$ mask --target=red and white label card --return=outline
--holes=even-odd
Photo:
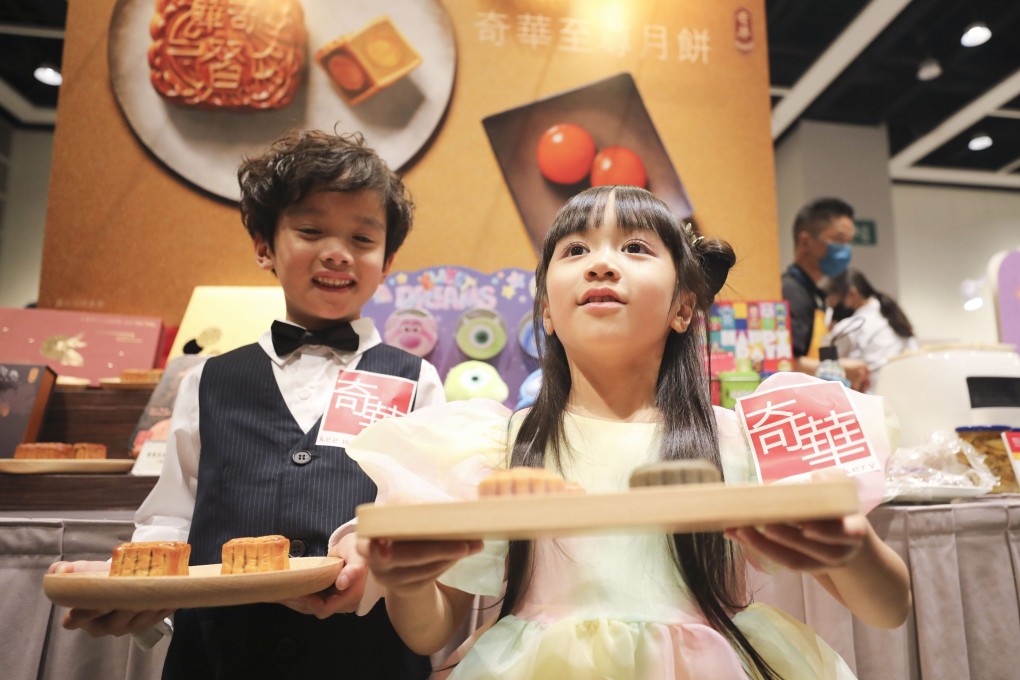
[[[756,393],[737,400],[736,409],[750,444],[759,480],[766,483],[782,480],[804,481],[813,471],[834,467],[840,468],[850,476],[881,470],[881,465],[864,430],[847,389],[838,382],[814,382]]]
[[[316,444],[320,445],[344,447],[358,434],[370,424],[386,418],[403,416],[409,413],[414,400],[417,383],[408,379],[357,370],[340,370],[330,402],[323,416]]]
[[[1006,452],[1016,475],[1020,480],[1020,429],[1012,429],[1002,433],[1002,437],[1004,442]]]

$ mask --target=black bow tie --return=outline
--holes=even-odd
[[[324,345],[343,351],[355,352],[359,346],[359,338],[349,322],[345,322],[330,326],[319,331],[311,332],[299,327],[286,323],[274,321],[271,328],[273,346],[278,356],[282,357],[291,353],[303,345]]]

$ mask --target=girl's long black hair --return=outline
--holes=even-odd
[[[901,338],[910,338],[914,336],[913,327],[902,308],[889,296],[874,288],[868,279],[858,269],[848,269],[842,274],[832,279],[827,286],[827,291],[829,295],[843,299],[851,287],[855,287],[863,298],[874,298],[879,301],[881,313],[895,333]]]
[[[564,417],[571,389],[571,378],[565,349],[556,334],[546,335],[541,324],[543,306],[547,296],[546,275],[557,243],[565,236],[601,226],[611,197],[617,226],[625,230],[653,230],[670,251],[676,272],[675,301],[683,292],[695,294],[695,316],[687,333],[670,332],[663,352],[655,398],[661,420],[663,461],[705,458],[722,468],[706,369],[703,329],[709,307],[735,261],[733,250],[725,242],[702,238],[685,226],[666,204],[647,191],[633,187],[595,187],[577,194],[561,209],[545,239],[536,277],[534,320],[536,337],[545,338],[541,364],[544,379],[534,404],[524,418],[512,447],[511,465],[544,467],[547,452],[559,470],[565,442]],[[708,622],[734,646],[747,668],[754,669],[762,678],[775,679],[777,675],[732,622],[730,613],[746,607],[737,568],[744,565],[736,559],[732,546],[718,533],[674,534],[675,563]],[[508,560],[508,585],[499,616],[510,614],[529,585],[532,544],[527,541],[511,541]]]

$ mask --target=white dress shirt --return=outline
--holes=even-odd
[[[199,387],[203,365],[198,365],[183,378],[175,401],[161,476],[152,491],[136,512],[133,541],[187,540],[196,498],[200,453],[199,416]],[[270,331],[263,334],[258,343],[270,358],[275,378],[285,401],[296,421],[306,433],[312,428],[327,408],[340,369],[356,369],[363,352],[381,343],[381,338],[371,318],[361,318],[351,323],[360,340],[357,352],[346,352],[319,345],[304,345],[282,359],[274,351]],[[423,359],[418,381],[414,409],[446,402],[443,385],[435,367]]]

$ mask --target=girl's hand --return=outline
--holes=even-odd
[[[868,521],[863,514],[854,514],[839,519],[807,522],[800,524],[772,524],[759,527],[746,527],[725,530],[724,535],[739,544],[753,555],[792,570],[814,572],[823,572],[848,565],[860,552],[868,531]]]
[[[356,534],[352,533],[344,537],[329,551],[329,555],[344,559],[344,564],[333,586],[317,593],[282,601],[284,605],[296,611],[323,619],[338,613],[351,613],[356,611],[363,594],[367,572],[365,561],[356,550]]]
[[[393,541],[386,539],[362,539],[358,540],[358,550],[378,583],[388,592],[396,595],[413,594],[433,586],[440,575],[461,559],[482,550],[482,541]]]

